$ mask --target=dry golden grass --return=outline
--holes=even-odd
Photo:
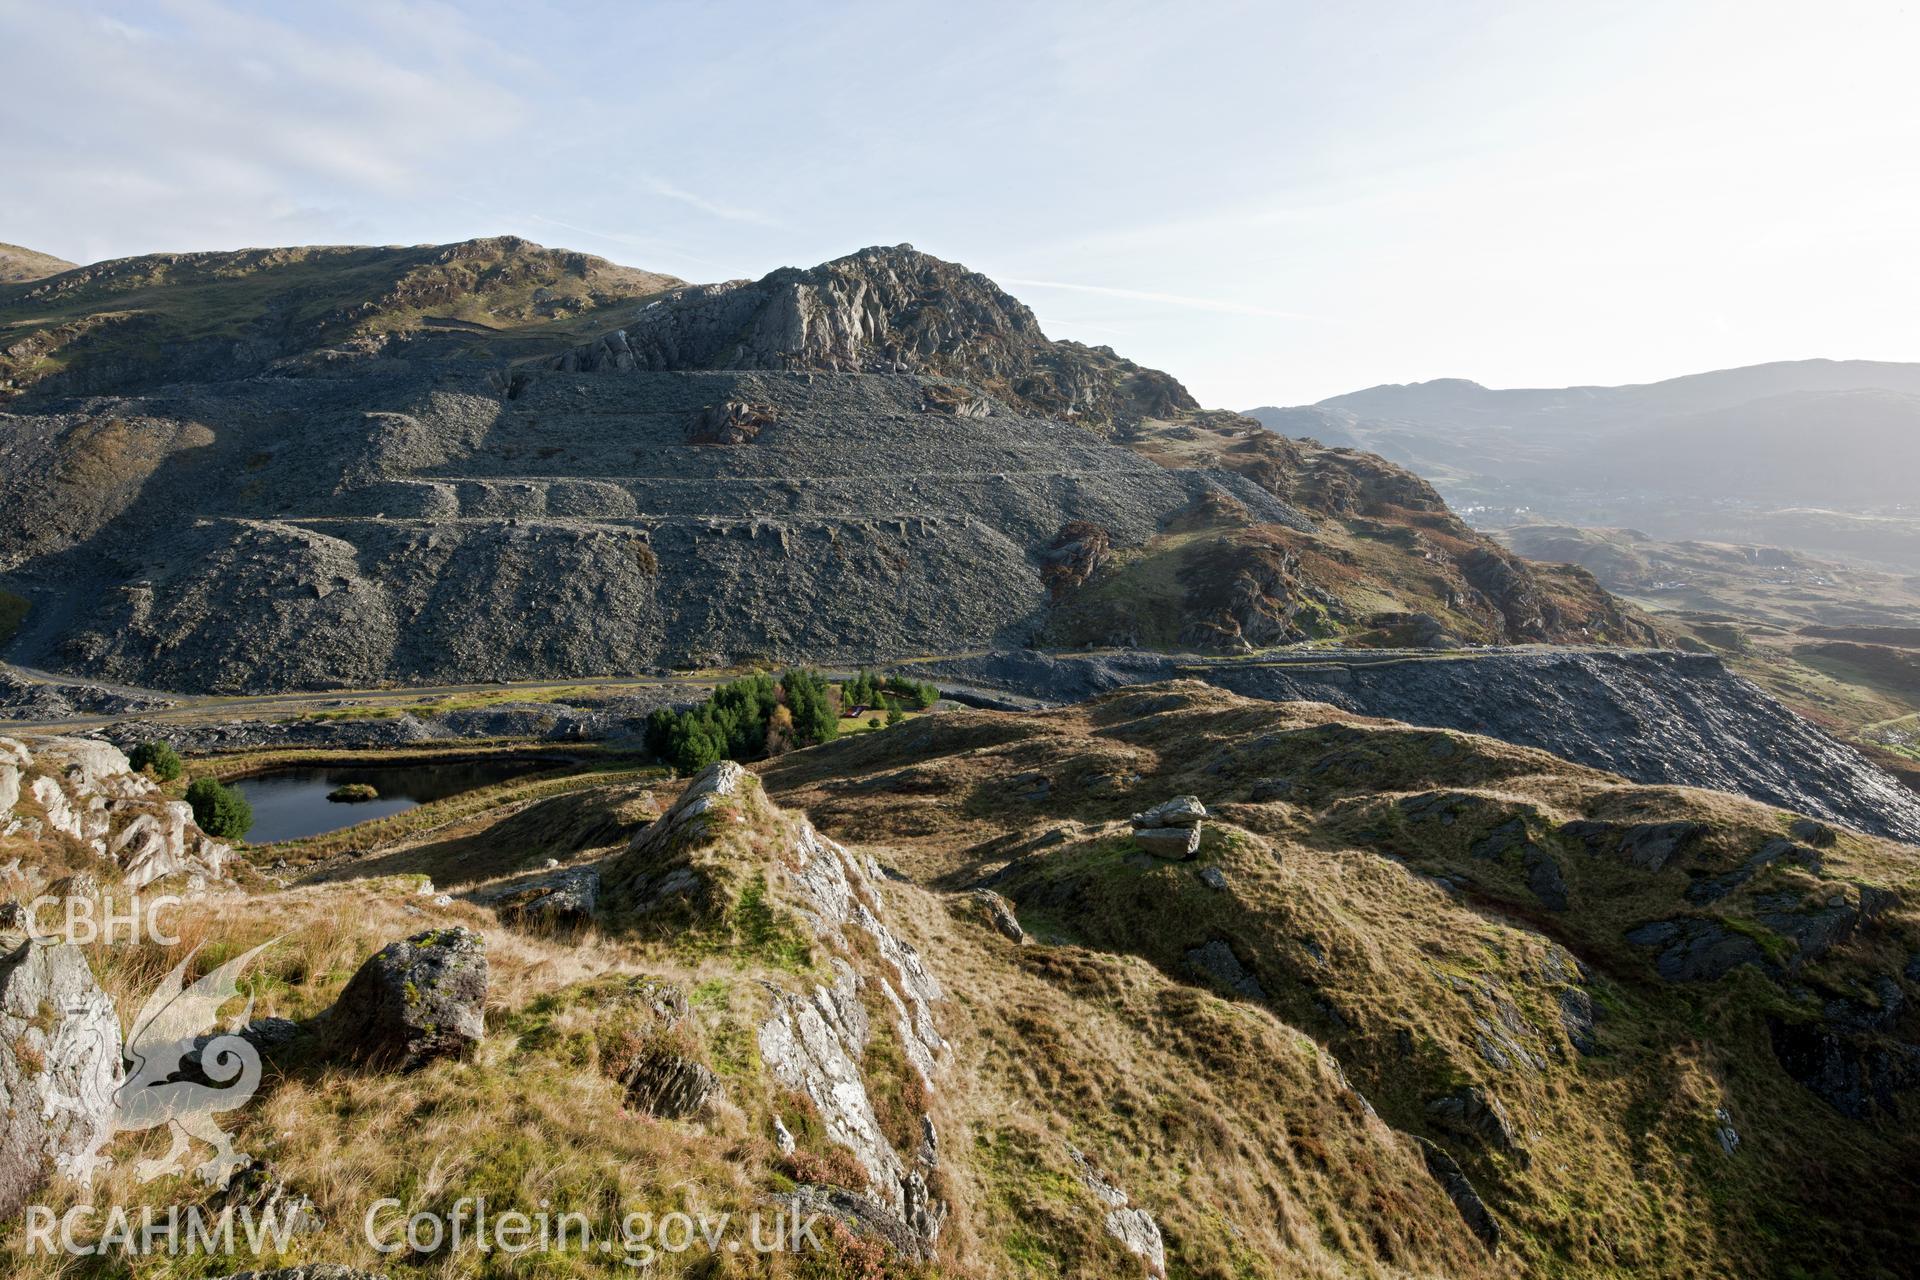
[[[1052,714],[946,713],[767,763],[709,840],[665,855],[713,882],[707,913],[663,931],[625,918],[617,891],[604,929],[548,938],[505,928],[469,899],[442,906],[419,892],[421,874],[478,897],[550,854],[577,863],[607,857],[673,790],[629,780],[535,800],[507,794],[435,833],[403,836],[320,883],[201,899],[175,947],[95,949],[101,978],[127,1008],[199,941],[199,969],[279,935],[255,967],[256,1012],[306,1018],[328,1007],[357,965],[387,940],[457,922],[486,934],[492,971],[487,1040],[474,1058],[399,1077],[362,1074],[293,1053],[238,1119],[240,1148],[270,1156],[338,1229],[294,1252],[427,1276],[588,1274],[603,1260],[553,1254],[515,1265],[459,1253],[397,1267],[356,1243],[358,1217],[381,1195],[443,1210],[462,1194],[580,1210],[604,1224],[613,1207],[747,1212],[800,1178],[859,1183],[809,1103],[768,1079],[755,1039],[772,984],[801,991],[826,972],[830,941],[794,942],[783,874],[794,810],[909,879],[878,884],[868,903],[917,948],[947,993],[934,1014],[951,1051],[929,1090],[910,1069],[871,982],[865,1080],[887,1139],[906,1155],[927,1112],[941,1140],[937,1184],[953,1206],[931,1274],[1107,1279],[1141,1270],[1102,1226],[1106,1210],[1076,1176],[1070,1143],[1162,1225],[1172,1277],[1622,1275],[1897,1274],[1913,1197],[1885,1172],[1916,1166],[1911,1121],[1843,1122],[1782,1073],[1766,1048],[1765,1014],[1797,1007],[1794,989],[1752,968],[1693,987],[1664,984],[1620,933],[1643,920],[1693,913],[1750,923],[1754,894],[1888,886],[1903,903],[1794,977],[1827,996],[1852,992],[1919,949],[1920,878],[1908,850],[1843,834],[1819,873],[1777,867],[1708,910],[1684,898],[1693,877],[1726,872],[1788,817],[1722,794],[1640,786],[1487,739],[1355,718],[1324,706],[1253,703],[1204,685],[1132,690]],[[618,1075],[653,1029],[632,996],[639,979],[668,981],[687,993],[693,1016],[674,1043],[721,1076],[727,1099],[698,1121],[660,1122],[622,1110]],[[1571,819],[1703,822],[1706,835],[1658,873],[1585,852],[1554,833]],[[1131,846],[1128,813],[1189,790],[1214,812],[1197,864],[1160,863]],[[675,1259],[656,1275],[855,1276],[905,1272],[844,1240],[829,1259]],[[1470,1082],[1485,1087],[1510,1114],[1526,1156],[1465,1142],[1435,1125],[1427,1101]],[[1481,1247],[1425,1167],[1407,1131],[1441,1140],[1465,1167],[1506,1233],[1499,1253]],[[1518,817],[1563,867],[1572,910],[1545,910],[1516,861],[1473,852],[1487,827]],[[989,875],[1040,942],[1020,947],[988,928],[962,892]],[[1577,983],[1599,1008],[1600,1057],[1576,1053],[1559,1021],[1559,996]],[[178,1184],[134,1185],[127,1166],[155,1141],[124,1140],[104,1195],[135,1205],[177,1200]],[[1223,940],[1265,996],[1216,989],[1187,952]],[[853,929],[841,958],[871,978],[888,972],[876,949]],[[1719,1107],[1730,1108],[1744,1141],[1730,1158],[1713,1137]],[[1482,1051],[1488,1036],[1533,1060],[1497,1066]],[[135,1276],[210,1274],[208,1268],[140,1262]],[[770,1139],[777,1115],[801,1144],[783,1160]],[[1431,794],[1451,805],[1448,823],[1420,817]],[[50,1276],[60,1269],[14,1255],[20,1275]],[[1228,888],[1203,885],[1198,869],[1218,868]]]

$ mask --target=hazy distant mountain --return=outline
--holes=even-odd
[[[1590,446],[1585,456],[1594,474],[1660,489],[1688,491],[1710,481],[1728,493],[1791,502],[1849,505],[1912,501],[1920,492],[1920,394],[1910,391],[1863,388],[1825,391],[1802,390],[1676,418],[1610,435]]]
[[[1320,401],[1314,408],[1351,412],[1363,425],[1384,422],[1421,425],[1437,429],[1496,426],[1520,430],[1604,429],[1646,424],[1653,420],[1735,407],[1744,403],[1790,394],[1880,389],[1920,394],[1920,363],[1808,360],[1779,362],[1685,376],[1654,383],[1611,387],[1589,386],[1554,389],[1490,389],[1465,379],[1441,379],[1420,383],[1383,385]]]
[[[1917,532],[1894,506],[1912,501],[1920,471],[1920,363],[1808,360],[1721,370],[1635,386],[1494,390],[1460,378],[1377,386],[1299,408],[1254,410],[1254,415],[1282,434],[1332,434],[1407,466],[1436,484],[1449,501],[1487,525],[1547,517],[1571,524],[1639,525],[1665,536],[1780,541],[1796,525],[1810,538],[1791,545],[1910,562]]]

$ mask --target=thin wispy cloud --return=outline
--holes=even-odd
[[[714,217],[729,221],[770,227],[778,225],[777,220],[760,211],[712,200],[656,177],[643,179],[648,190],[661,197],[681,203]]]
[[[1211,298],[1100,285],[1021,278],[1004,278],[1001,283],[1026,288],[1051,289],[1119,298],[1221,313],[1280,319],[1313,319],[1306,313],[1269,307],[1223,298]]]

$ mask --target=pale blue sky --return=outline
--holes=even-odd
[[[1728,365],[1813,356],[1920,360],[1920,11],[1914,3],[1621,2],[1235,3],[488,4],[390,0],[284,5],[206,1],[0,3],[5,167],[0,172],[0,237],[80,261],[144,252],[293,243],[417,243],[509,232],[698,280],[741,277],[900,240],[990,274],[1034,307],[1050,335],[1103,343],[1182,378],[1211,406],[1303,402],[1377,383],[1463,375],[1495,386],[1640,381]]]

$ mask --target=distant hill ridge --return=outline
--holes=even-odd
[[[1262,407],[1249,413],[1273,429],[1376,450],[1442,485],[1457,500],[1537,501],[1611,486],[1637,493],[1665,493],[1698,505],[1736,500],[1858,508],[1908,501],[1920,466],[1920,364],[1854,360],[1807,360],[1769,363],[1636,385],[1496,390],[1460,378],[1378,386],[1295,408]],[[1666,536],[1711,536],[1711,528],[1688,529],[1681,520],[1665,528]],[[1630,522],[1640,514],[1633,508],[1599,512],[1603,522]],[[1563,520],[1582,508],[1572,503],[1553,508]]]
[[[0,285],[35,280],[72,269],[75,265],[62,259],[17,245],[0,242]]]

